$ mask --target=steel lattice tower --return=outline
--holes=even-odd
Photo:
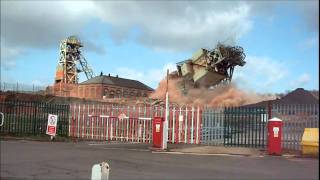
[[[83,55],[82,56],[80,48],[83,47],[83,46],[80,40],[75,36],[71,36],[66,39],[62,40],[60,44],[60,55],[56,72],[55,83],[59,83],[76,84],[78,83],[78,73],[83,72],[84,72],[87,78],[88,79],[93,78],[94,74]]]

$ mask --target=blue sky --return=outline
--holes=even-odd
[[[110,1],[106,2],[80,1],[41,2],[37,1],[1,1],[1,81],[41,85],[49,85],[53,83],[55,71],[59,56],[59,43],[62,39],[74,34],[79,36],[84,44],[83,53],[97,76],[101,72],[126,78],[137,79],[155,89],[165,75],[166,69],[174,70],[176,62],[189,58],[196,49],[203,48],[213,48],[218,41],[241,46],[245,49],[247,64],[243,67],[239,67],[235,70],[233,82],[243,89],[253,90],[260,93],[280,93],[300,87],[307,89],[318,89],[319,83],[319,16],[318,1],[297,1],[293,3],[282,1],[263,2],[247,1],[202,1],[198,3],[183,1],[168,2],[164,1],[151,2],[123,1],[119,3]],[[80,75],[80,81],[86,80],[84,75]]]

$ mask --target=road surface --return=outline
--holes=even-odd
[[[68,142],[46,142],[18,140],[12,140],[8,141],[1,141],[1,179],[61,179],[65,180],[72,179],[90,179],[92,165],[106,160],[110,166],[110,180],[130,179],[191,179],[271,179],[319,179],[319,159],[295,158],[266,156],[264,157],[218,156],[212,155],[208,156],[202,155],[170,154],[156,153],[152,152],[148,149],[149,145],[141,144],[96,144],[88,142],[80,142],[76,143]]]

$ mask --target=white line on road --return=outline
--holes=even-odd
[[[125,148],[119,148],[111,147],[109,148],[101,148],[103,149],[118,150],[122,150],[133,151],[137,151],[144,152],[151,151],[147,149],[139,149]]]
[[[139,142],[132,142],[126,143],[120,142],[122,143],[118,142],[120,143],[90,143],[87,145],[92,146],[107,145],[124,144],[122,145],[135,144],[139,144]]]
[[[193,153],[177,152],[166,152],[156,151],[152,151],[152,153],[167,154],[172,154],[187,155],[191,155],[206,156],[226,156],[241,157],[245,157],[248,155],[244,155],[230,154],[211,154],[197,153]]]

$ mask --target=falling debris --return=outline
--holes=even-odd
[[[235,66],[244,66],[246,62],[244,61],[245,57],[245,54],[242,47],[236,46],[227,46],[219,43],[213,50],[201,49],[194,54],[191,59],[190,59],[177,63],[177,70],[169,75],[169,80],[168,87],[170,94],[170,101],[177,104],[215,106],[236,106],[254,103],[264,100],[274,99],[274,96],[262,95],[251,92],[240,90],[235,84],[231,82]],[[159,84],[159,86],[156,90],[150,97],[156,99],[164,100],[165,93],[167,85],[166,84],[166,80],[162,80]]]
[[[225,85],[219,86],[213,89],[201,87],[202,88],[193,88],[189,89],[188,93],[186,96],[180,89],[178,85],[184,80],[181,78],[170,78],[169,80],[168,87],[169,91],[170,103],[182,105],[187,105],[206,106],[210,107],[223,106],[238,106],[255,103],[262,101],[275,99],[276,97],[272,95],[268,95],[258,94],[254,92],[246,90],[242,90],[237,87],[235,83],[230,83]],[[159,84],[158,88],[149,96],[154,99],[159,99],[158,103],[161,103],[165,98],[166,84],[166,80],[162,80]]]
[[[182,77],[181,88],[184,93],[187,93],[188,89],[193,88],[207,88],[219,85],[220,84],[226,84],[230,83],[232,78],[235,66],[244,66],[246,62],[244,61],[245,57],[245,54],[242,47],[238,46],[227,46],[219,43],[213,50],[201,49],[196,52],[190,59],[177,63],[177,71],[172,73],[171,72],[171,77]]]

